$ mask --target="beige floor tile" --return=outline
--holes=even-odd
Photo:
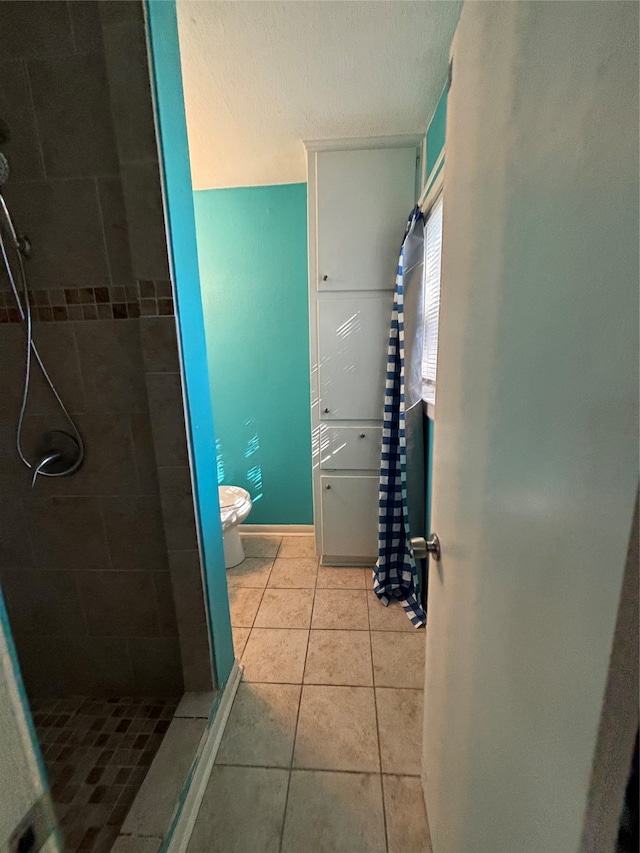
[[[281,558],[302,558],[300,557],[312,558],[316,558],[315,540],[314,535],[308,536],[283,536],[278,555]]]
[[[270,558],[272,561],[276,557],[281,543],[282,537],[273,535],[251,534],[241,534],[241,538],[246,557],[259,558]]]
[[[386,853],[380,776],[367,774],[325,772],[294,770],[291,777],[283,837],[282,853]]]
[[[263,589],[257,589],[237,587],[229,587],[229,596],[231,619],[231,623],[233,627],[251,627],[253,623],[260,604],[263,593]]]
[[[240,683],[224,733],[216,760],[220,764],[290,767],[301,689],[300,685],[249,683]]]
[[[229,587],[264,588],[267,584],[273,563],[273,559],[263,558],[246,557],[244,561],[237,566],[227,570],[227,580]]]
[[[369,631],[311,630],[304,679],[304,683],[317,684],[361,686],[373,686],[372,662]]]
[[[401,687],[422,689],[424,685],[425,654],[426,636],[425,631],[415,631],[411,634],[403,632],[380,632],[372,631],[371,636],[375,685],[381,687]]]
[[[287,588],[315,588],[318,565],[318,558],[291,558],[283,559],[279,557],[274,563],[268,583],[268,587]]]
[[[318,629],[368,630],[369,626],[366,596],[365,590],[351,590],[317,589],[314,604],[312,627]]]
[[[420,778],[397,776],[383,776],[383,786],[388,838],[388,853],[432,853],[425,807],[421,782]]]
[[[371,570],[367,569],[320,566],[318,570],[317,585],[318,588],[340,589],[365,589],[368,585],[368,580],[371,576]]]
[[[243,654],[244,676],[245,681],[300,684],[302,682],[309,630],[253,628]]]
[[[310,628],[314,591],[311,589],[274,589],[266,589],[254,623],[255,627],[276,628]]]
[[[382,773],[387,773],[419,776],[421,772],[423,717],[423,690],[389,688],[375,688],[382,769]],[[402,736],[398,737],[398,732],[402,732]]]
[[[288,771],[283,769],[214,765],[187,849],[189,853],[278,853],[280,844],[287,789]]]
[[[232,627],[233,640],[235,655],[238,660],[242,658],[251,630],[250,628],[238,627]]]
[[[369,589],[367,593],[369,609],[370,626],[371,630],[380,631],[396,631],[415,632],[419,630],[414,627],[401,604],[397,601],[393,601],[386,607],[381,603],[372,589]]]
[[[373,689],[365,687],[321,686],[303,685],[295,747],[293,766],[299,768],[337,770],[360,772],[380,772],[377,731]]]

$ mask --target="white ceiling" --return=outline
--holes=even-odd
[[[195,189],[286,183],[306,180],[303,140],[423,133],[446,79],[449,49],[462,4],[461,0],[376,0],[277,2],[273,0],[178,0],[178,18],[193,181]]]

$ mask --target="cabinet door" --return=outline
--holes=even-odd
[[[365,426],[334,427],[322,424],[319,430],[319,445],[321,464],[322,469],[337,469],[376,470],[380,467],[382,427]]]
[[[383,413],[387,355],[392,303],[392,293],[380,297],[353,299],[326,299],[318,302],[319,406],[321,420],[382,420]]]
[[[347,151],[325,151],[316,153],[317,276],[318,290],[377,290],[394,289],[398,257],[407,218],[415,202],[416,147]]]
[[[350,557],[372,557],[378,553],[378,511],[379,477],[374,475],[344,476],[321,475],[322,513],[322,533],[323,553],[331,556]]]

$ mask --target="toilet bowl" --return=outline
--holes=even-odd
[[[229,569],[241,563],[245,557],[243,546],[240,537],[238,527],[248,516],[252,507],[252,502],[249,492],[237,486],[219,486],[219,497],[223,538],[225,568]]]

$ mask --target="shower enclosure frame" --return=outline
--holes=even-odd
[[[190,464],[193,484],[197,534],[203,572],[216,687],[220,696],[229,678],[235,661],[222,537],[216,468],[216,439],[211,399],[199,270],[192,185],[175,0],[144,0],[147,45],[159,155],[170,269],[175,298]]]

